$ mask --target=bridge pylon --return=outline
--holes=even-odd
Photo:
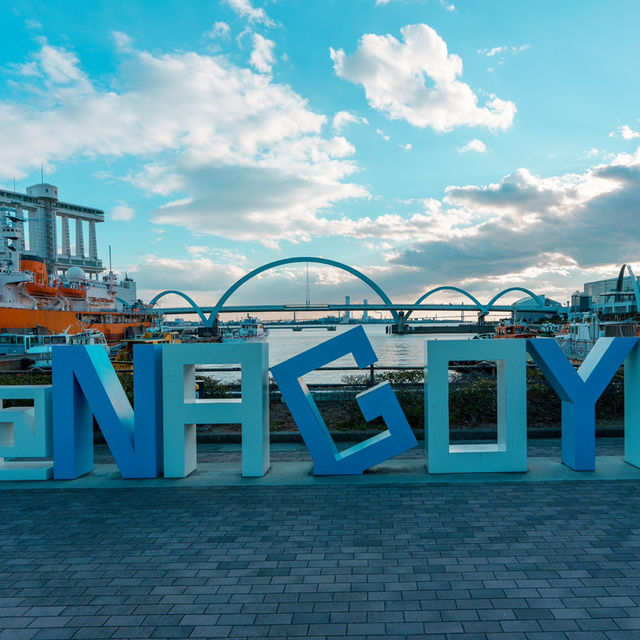
[[[407,318],[404,311],[399,311],[396,321],[397,330],[396,333],[398,334],[402,334],[406,333],[406,322]]]

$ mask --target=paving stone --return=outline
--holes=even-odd
[[[93,637],[131,638],[232,637],[396,638],[538,640],[611,640],[640,637],[640,499],[634,481],[551,483],[466,483],[400,486],[389,477],[389,484],[291,487],[165,488],[90,490],[0,490],[0,569],[0,640]]]

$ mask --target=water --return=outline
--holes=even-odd
[[[397,367],[424,367],[424,343],[426,339],[470,339],[474,334],[452,334],[390,335],[385,333],[386,325],[380,324],[362,325],[378,357],[376,367],[390,366]],[[269,347],[269,364],[272,366],[353,328],[353,325],[337,325],[335,333],[322,328],[304,329],[300,332],[295,332],[290,329],[271,329],[267,340]],[[304,377],[308,383],[334,383],[341,382],[344,375],[357,375],[359,371],[315,371]],[[355,359],[350,354],[326,365],[334,367],[340,366],[349,367],[356,367]],[[236,381],[240,376],[239,372],[213,372],[212,376],[224,382]]]

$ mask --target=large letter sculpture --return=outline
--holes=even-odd
[[[628,463],[640,468],[640,348],[640,340],[625,359],[624,370],[624,459]]]
[[[49,459],[52,455],[51,392],[51,386],[0,386],[0,480],[45,480],[51,478],[53,473],[53,462]],[[3,407],[6,400],[33,400],[33,406]],[[33,460],[33,458],[38,458],[46,460]]]
[[[354,356],[358,366],[362,368],[377,361],[376,355],[362,327],[357,327],[306,351],[272,368],[272,374],[311,454],[314,462],[314,474],[319,475],[359,474],[372,467],[417,445],[417,441],[407,421],[396,397],[388,383],[379,384],[355,397],[367,422],[381,416],[389,429],[341,452],[337,448],[302,377],[314,370],[350,353]]]
[[[577,371],[566,357],[555,340],[551,338],[538,338],[534,340],[528,340],[528,351],[561,399],[562,429],[562,462],[575,471],[590,471],[595,469],[595,404],[616,372],[637,342],[638,338],[600,338],[593,347]]]
[[[242,423],[242,476],[262,477],[270,467],[269,433],[268,347],[267,343],[223,344],[179,344],[165,345],[163,349],[164,403],[164,477],[186,477],[197,467],[196,424],[219,424]],[[210,364],[235,364],[241,364],[241,399],[195,399],[195,365]]]
[[[150,478],[158,476],[162,469],[161,349],[158,345],[134,345],[134,384],[135,414],[103,347],[99,345],[84,346],[53,346],[53,371],[54,475],[55,479],[74,479],[93,470],[93,415],[122,474],[125,478]]]
[[[524,340],[502,340],[480,341],[456,340],[426,340],[425,345],[425,421],[427,432],[426,444],[428,459],[428,469],[430,473],[491,472],[522,472],[527,470],[526,415],[526,349]],[[449,361],[488,360],[497,362],[497,442],[492,444],[471,444],[451,445],[449,434]]]

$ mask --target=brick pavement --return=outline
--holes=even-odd
[[[283,487],[163,488],[72,490],[8,490],[0,493],[0,639],[109,638],[371,638],[411,638],[485,640],[611,640],[640,638],[640,497],[637,481],[596,482]]]

